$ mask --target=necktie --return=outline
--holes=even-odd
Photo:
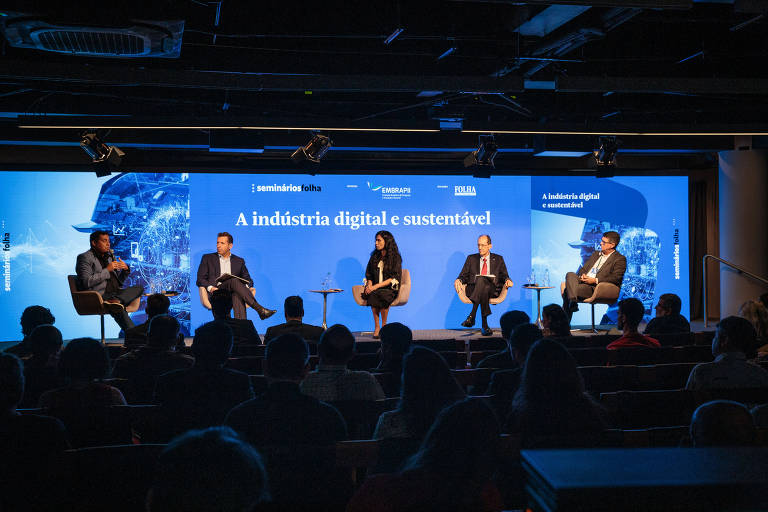
[[[487,270],[487,263],[486,258],[483,258],[483,262],[481,270],[481,275],[487,275],[488,271]]]

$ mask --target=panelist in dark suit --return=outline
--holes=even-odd
[[[252,280],[243,259],[231,253],[233,245],[233,236],[225,231],[217,235],[217,252],[203,255],[197,273],[197,286],[206,288],[209,294],[219,288],[227,290],[232,294],[232,299],[235,319],[246,319],[245,304],[249,305],[258,313],[259,317],[263,320],[273,315],[275,311],[261,306],[255,299],[251,292]],[[218,278],[227,273],[243,279],[247,282],[245,283],[237,279],[229,279],[221,283]]]
[[[504,287],[510,287],[514,284],[509,278],[504,260],[501,255],[490,253],[492,246],[490,235],[481,235],[478,239],[478,253],[469,255],[457,279],[461,283],[466,285],[465,291],[466,295],[472,302],[473,306],[470,314],[461,325],[465,327],[474,327],[477,309],[480,305],[482,321],[482,334],[486,336],[493,335],[487,323],[487,316],[491,315],[490,299],[498,297]]]
[[[389,308],[392,303],[397,298],[402,277],[402,259],[396,242],[390,232],[382,230],[375,234],[375,249],[371,252],[365,275],[366,283],[362,296],[371,308],[374,318],[374,328],[373,337],[378,339],[380,326],[386,325]],[[378,319],[381,315],[381,325]]]
[[[274,326],[268,327],[264,340],[265,343],[274,338],[280,335],[288,333],[293,333],[300,336],[309,343],[316,343],[325,330],[321,327],[303,323],[302,319],[304,315],[303,302],[301,296],[290,296],[285,299],[284,306],[285,323]]]
[[[104,301],[111,304],[119,304],[124,307],[117,306],[110,310],[110,314],[124,331],[135,326],[125,309],[127,305],[143,294],[144,289],[140,286],[122,287],[125,280],[130,273],[130,267],[118,257],[116,258],[110,246],[110,236],[106,231],[96,230],[90,234],[91,249],[77,256],[76,267],[78,286],[81,291],[96,291],[101,294]]]
[[[614,231],[608,231],[602,234],[600,251],[594,251],[590,257],[583,264],[576,273],[570,272],[565,275],[565,289],[563,293],[563,308],[570,317],[574,311],[578,311],[578,301],[591,297],[597,284],[603,282],[611,283],[620,288],[622,283],[627,264],[626,257],[619,253],[616,249],[620,241],[620,234]]]

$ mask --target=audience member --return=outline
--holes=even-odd
[[[347,438],[346,425],[340,413],[330,405],[314,398],[301,393],[299,385],[308,373],[309,349],[306,342],[298,335],[289,333],[274,338],[266,346],[264,368],[269,387],[266,392],[233,408],[227,416],[225,423],[239,433],[255,446],[304,444],[311,445],[329,445]]]
[[[756,335],[755,329],[749,321],[741,317],[729,316],[718,323],[715,335],[712,344],[712,353],[715,358],[713,362],[697,364],[691,371],[686,386],[688,390],[755,388],[768,387],[768,371],[755,364],[747,361],[748,354],[754,354]]]
[[[692,417],[690,428],[690,436],[694,447],[733,446],[750,446],[754,444],[756,431],[752,416],[747,408],[742,403],[726,400],[715,400],[703,404],[697,408]]]
[[[23,312],[20,321],[23,340],[19,343],[5,349],[4,352],[14,354],[23,359],[31,355],[31,349],[27,343],[27,339],[36,326],[43,325],[51,325],[55,323],[55,318],[48,308],[37,305],[26,307]]]
[[[179,342],[183,343],[183,334],[180,334],[180,324],[174,317],[166,315],[156,315],[151,319],[146,338],[147,344],[119,357],[115,362],[113,376],[117,378],[128,379],[129,383],[127,398],[130,403],[152,403],[156,381],[159,376],[173,370],[189,368],[194,365],[194,358],[187,355],[176,352],[176,347]]]
[[[768,429],[768,404],[764,404],[753,407],[750,412],[753,418],[754,424],[756,428],[763,429]]]
[[[51,497],[51,485],[55,482],[52,465],[58,456],[68,447],[64,425],[57,419],[45,416],[17,413],[16,408],[22,398],[24,391],[24,379],[21,360],[13,354],[0,354],[0,461],[0,510],[19,510],[54,509],[56,505],[52,503],[46,503],[45,498]]]
[[[491,377],[486,394],[492,396],[491,403],[499,418],[506,418],[510,404],[519,386],[526,358],[531,347],[534,343],[543,337],[542,331],[534,324],[527,323],[517,326],[510,337],[509,342],[514,361],[518,362],[518,368],[494,371]]]
[[[231,313],[233,308],[232,295],[230,291],[223,289],[217,289],[210,293],[210,299],[213,315],[215,320],[222,321],[228,324],[232,331],[233,344],[260,344],[261,340],[252,321],[246,318],[242,319],[232,318]]]
[[[549,304],[543,308],[541,317],[543,330],[543,335],[547,337],[554,337],[563,338],[571,336],[570,323],[568,316],[559,304]]]
[[[511,334],[517,326],[524,324],[530,323],[530,318],[525,312],[517,310],[504,312],[500,319],[501,333],[503,338],[507,343],[505,349],[495,354],[490,355],[483,359],[477,364],[476,368],[510,369],[516,368],[518,364],[514,359],[508,342]]]
[[[215,427],[204,430],[192,430],[172,440],[160,455],[153,485],[147,493],[147,512],[195,511],[244,512],[253,511],[256,505],[269,501],[267,477],[261,457],[257,450],[241,439],[234,431],[226,427]]]
[[[448,407],[440,413],[426,435],[417,453],[412,456],[400,473],[376,475],[368,479],[348,504],[347,511],[449,510],[501,510],[503,505],[500,493],[492,481],[497,465],[499,427],[496,417],[489,407],[480,399],[468,398]]]
[[[380,329],[380,362],[374,371],[388,374],[391,378],[384,380],[382,387],[384,392],[387,397],[396,397],[400,396],[401,377],[402,373],[403,359],[410,349],[412,340],[412,331],[406,326],[398,322],[394,322],[387,324]]]
[[[292,333],[300,336],[309,343],[317,343],[324,330],[322,327],[309,324],[303,323],[304,310],[303,305],[303,299],[299,296],[288,296],[284,302],[284,309],[285,323],[266,328],[265,343],[281,334]]]
[[[23,399],[20,405],[23,408],[32,408],[37,407],[40,395],[44,392],[61,386],[61,381],[59,376],[58,367],[59,358],[63,342],[61,333],[54,325],[40,325],[33,330],[28,338],[28,342],[32,356],[24,362],[25,390]]]
[[[422,346],[414,346],[404,359],[402,378],[402,398],[396,410],[384,412],[380,417],[373,435],[374,439],[395,438],[403,438],[422,439],[438,414],[443,408],[465,397],[465,393],[453,377],[445,360],[439,353]]]
[[[232,350],[232,332],[228,324],[218,321],[213,321],[198,327],[195,332],[191,349],[194,355],[194,364],[192,368],[171,371],[158,377],[155,392],[155,401],[163,406],[164,414],[171,423],[171,434],[194,428],[203,428],[222,424],[228,411],[240,403],[253,398],[254,394],[250,378],[247,374],[224,367]]]
[[[760,294],[759,300],[767,309],[768,307],[768,292],[761,295]]]
[[[316,370],[307,374],[301,383],[301,392],[319,400],[330,402],[348,400],[363,400],[374,401],[385,397],[380,385],[372,374],[366,371],[351,371],[346,366],[355,354],[355,340],[348,328],[339,323],[328,328],[322,335],[318,344],[319,363]]]
[[[161,315],[167,315],[170,308],[170,301],[168,297],[161,293],[157,293],[147,296],[145,312],[147,316],[147,320],[143,323],[130,328],[124,332],[124,345],[127,347],[133,347],[147,344],[147,334],[151,320],[155,317]]]
[[[563,345],[551,339],[541,339],[530,348],[523,371],[519,388],[513,399],[506,425],[506,431],[520,436],[522,448],[550,448],[592,446],[598,442],[606,423],[603,409],[585,393],[584,384],[574,358]]]
[[[84,408],[127,404],[119,389],[98,381],[109,376],[110,364],[106,348],[98,341],[92,338],[78,338],[69,342],[62,352],[59,365],[61,373],[65,382],[65,386],[43,393],[40,398],[40,407],[50,409],[57,409],[70,411]]]
[[[760,353],[768,352],[768,309],[761,302],[750,300],[741,305],[739,309],[738,316],[742,317],[750,322],[754,328],[756,332],[755,350]]]
[[[623,330],[623,336],[607,345],[607,349],[611,350],[623,348],[644,347],[656,348],[660,347],[659,341],[653,338],[639,333],[637,328],[643,319],[645,309],[643,304],[639,299],[633,298],[628,298],[618,302],[618,329]]]
[[[648,335],[659,334],[665,334],[686,333],[690,332],[690,325],[688,321],[681,313],[682,303],[680,297],[672,293],[666,293],[659,296],[657,304],[655,307],[656,316],[649,322],[644,330],[644,334]]]

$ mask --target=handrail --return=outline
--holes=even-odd
[[[707,295],[706,291],[707,287],[707,267],[706,262],[707,258],[711,258],[736,270],[741,274],[745,274],[767,285],[768,285],[768,279],[757,275],[731,262],[710,254],[705,254],[702,260],[703,268],[703,305],[704,321],[705,327],[708,327],[707,300]]]

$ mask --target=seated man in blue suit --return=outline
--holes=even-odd
[[[250,290],[252,281],[243,258],[230,253],[233,246],[233,236],[225,231],[217,234],[217,252],[203,255],[197,273],[197,286],[206,288],[209,294],[218,289],[228,290],[232,295],[233,310],[235,319],[246,319],[245,303],[250,306],[258,313],[261,320],[267,319],[277,311],[262,307],[255,299]],[[221,281],[220,277],[226,273],[236,277]]]
[[[111,308],[110,314],[124,331],[134,327],[134,324],[124,307],[143,294],[144,288],[140,286],[134,286],[122,288],[124,282],[130,271],[129,266],[117,256],[116,258],[110,247],[110,236],[106,231],[96,230],[90,234],[91,249],[77,256],[76,271],[79,290],[84,291],[96,291],[102,295],[104,302],[122,305]]]

